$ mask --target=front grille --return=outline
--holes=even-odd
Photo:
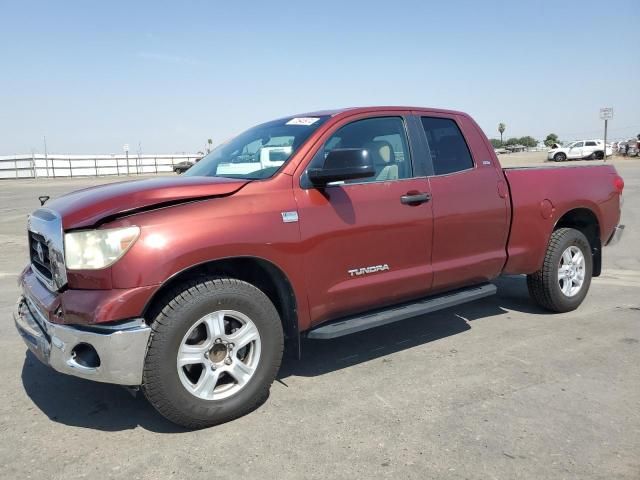
[[[63,288],[67,282],[67,278],[64,257],[64,241],[61,216],[56,212],[48,209],[38,209],[29,216],[27,224],[29,247],[29,254],[32,270],[49,290],[57,291]]]
[[[42,235],[29,231],[30,258],[33,268],[40,274],[50,282],[51,282],[53,278],[50,254],[49,248],[45,239]]]

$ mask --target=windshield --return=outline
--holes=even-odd
[[[266,123],[252,128],[216,148],[183,174],[189,176],[215,176],[231,178],[254,179],[264,179],[273,176],[314,131],[330,117],[328,116],[317,116],[313,117],[291,117]]]

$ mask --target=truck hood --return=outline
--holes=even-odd
[[[248,180],[232,179],[217,177],[190,177],[178,176],[120,182],[88,188],[69,193],[47,203],[44,207],[58,212],[62,218],[63,229],[73,229],[93,226],[108,218],[144,210],[197,200],[231,195],[250,182]]]

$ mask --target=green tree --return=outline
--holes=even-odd
[[[550,133],[546,138],[544,141],[545,146],[549,147],[553,145],[555,143],[559,143],[559,141],[558,136],[554,133]]]
[[[520,139],[518,138],[512,137],[508,139],[503,143],[508,146],[515,145],[520,143]]]
[[[500,139],[502,145],[503,139],[503,134],[506,129],[506,125],[503,123],[499,123],[498,127],[498,131],[500,134]]]
[[[490,142],[494,148],[498,148],[502,146],[502,141],[499,139],[492,138],[491,140],[490,138]]]
[[[536,139],[530,136],[524,136],[519,139],[519,143],[524,146],[532,148],[532,147],[536,147],[537,143],[538,143]]]
[[[207,139],[207,147],[206,149],[208,154],[212,149],[212,143],[213,143],[211,138]]]

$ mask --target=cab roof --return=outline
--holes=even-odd
[[[436,108],[403,106],[362,106],[358,107],[349,107],[309,112],[293,115],[292,117],[329,116],[333,117],[344,114],[374,113],[377,111],[388,111],[392,110],[409,111],[413,110],[418,111],[433,112],[460,115],[467,115],[466,113],[458,111]]]

